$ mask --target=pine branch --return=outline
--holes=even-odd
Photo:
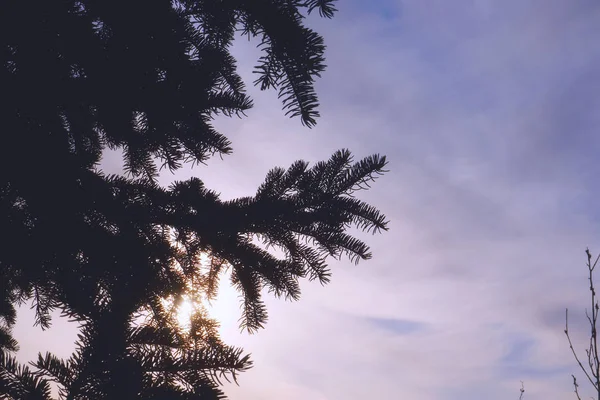
[[[59,382],[65,398],[140,398],[223,399],[220,378],[233,378],[251,365],[247,355],[220,343],[216,322],[207,318],[200,306],[191,319],[189,332],[176,324],[173,308],[163,301],[188,296],[195,301],[215,298],[223,269],[232,267],[232,282],[242,296],[242,326],[253,332],[265,324],[268,314],[261,296],[263,289],[296,301],[300,297],[299,280],[305,278],[327,283],[331,275],[325,257],[346,254],[355,259],[371,257],[369,247],[346,231],[353,226],[373,232],[387,229],[387,220],[378,210],[351,197],[355,191],[369,185],[384,168],[386,158],[374,156],[353,164],[351,153],[343,149],[328,160],[311,166],[300,160],[287,169],[273,169],[255,195],[224,202],[198,179],[178,182],[167,188],[158,185],[158,172],[164,167],[173,173],[187,163],[204,163],[212,156],[232,153],[231,141],[212,126],[215,115],[240,116],[252,106],[230,50],[237,30],[259,39],[262,53],[256,69],[260,89],[276,89],[286,116],[299,117],[304,125],[313,126],[319,115],[315,81],[325,69],[323,37],[305,26],[304,18],[315,11],[330,19],[336,11],[333,0],[280,1],[264,0],[99,2],[86,1],[42,2],[31,8],[27,2],[0,3],[0,37],[6,45],[0,57],[3,107],[0,112],[6,132],[0,151],[0,224],[9,231],[0,260],[0,347],[0,396],[47,399],[49,381]],[[38,325],[48,328],[53,308],[81,325],[75,353],[66,361],[49,354],[38,356],[34,373],[7,355],[17,344],[9,334],[15,318],[14,304],[32,299]],[[106,149],[123,151],[126,177],[106,176],[97,168]],[[280,257],[256,244],[256,238],[283,251]],[[208,269],[200,265],[205,252],[215,260]],[[13,168],[27,159],[27,168]]]
[[[51,400],[51,390],[48,381],[30,371],[28,367],[20,365],[13,356],[9,356],[5,351],[0,351],[0,393],[6,395],[10,399],[18,400],[25,399]]]
[[[0,325],[0,351],[16,352],[19,350],[19,346],[17,340],[13,337],[10,329],[6,326]]]

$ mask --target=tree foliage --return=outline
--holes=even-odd
[[[329,19],[335,12],[332,0],[263,0],[167,1],[64,0],[58,1],[0,1],[0,93],[3,136],[0,148],[0,225],[5,230],[0,258],[0,393],[14,399],[50,399],[49,381],[59,384],[63,398],[221,399],[220,378],[232,378],[252,365],[246,354],[219,341],[215,322],[199,307],[187,331],[177,325],[173,309],[185,296],[198,301],[216,296],[220,277],[229,268],[232,283],[242,293],[242,327],[252,332],[262,327],[268,316],[261,296],[266,289],[276,295],[296,300],[300,297],[299,279],[306,278],[327,284],[330,274],[326,258],[347,255],[354,261],[371,258],[368,245],[347,232],[351,226],[374,232],[387,229],[387,220],[377,209],[352,196],[385,171],[386,157],[375,155],[355,162],[348,150],[339,150],[329,160],[311,165],[303,161],[271,170],[255,195],[224,202],[197,177],[162,188],[156,180],[161,167],[174,172],[186,162],[203,163],[210,155],[231,153],[231,142],[210,124],[216,114],[241,115],[252,106],[229,50],[237,32],[259,38],[262,54],[255,69],[260,89],[277,89],[286,113],[313,127],[318,116],[314,80],[325,69],[323,38],[304,24],[305,16],[315,11]],[[32,301],[38,326],[49,328],[52,309],[79,323],[80,333],[76,352],[66,361],[47,353],[28,366],[19,365],[10,353],[19,348],[11,333],[19,303]],[[127,176],[105,175],[98,167],[104,149],[123,149]],[[281,258],[266,250],[270,245],[281,249]]]

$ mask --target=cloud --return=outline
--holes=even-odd
[[[273,393],[268,386],[245,390],[244,382],[260,374],[261,364],[289,373],[289,378],[332,399],[415,397],[421,399],[505,398],[518,395],[519,381],[524,379],[529,397],[560,398],[572,391],[568,371],[577,372],[563,334],[565,306],[578,311],[587,304],[583,248],[598,241],[594,203],[596,193],[587,178],[595,172],[597,95],[594,62],[600,54],[593,42],[600,17],[598,6],[589,2],[544,2],[408,1],[401,4],[386,2],[383,9],[362,6],[345,11],[330,25],[319,25],[328,38],[330,69],[322,84],[323,118],[316,130],[322,136],[315,147],[313,132],[304,136],[273,111],[253,116],[253,124],[265,124],[263,141],[273,143],[277,159],[312,158],[335,146],[347,146],[361,153],[384,152],[390,156],[392,172],[364,196],[382,208],[392,218],[391,233],[370,239],[376,258],[357,267],[336,264],[332,285],[324,289],[307,285],[303,300],[297,305],[271,303],[272,320],[265,331],[243,343],[255,353],[286,354],[282,359],[266,359],[241,379],[244,398],[274,398],[287,393]],[[372,319],[412,321],[428,329],[407,335],[373,326]],[[241,147],[261,158],[262,142],[253,145],[251,129]],[[585,325],[573,321],[581,349],[585,346]],[[277,102],[259,94],[257,104],[276,110]],[[298,365],[324,377],[324,382],[300,372]]]
[[[366,317],[363,321],[380,329],[392,332],[397,335],[401,335],[410,334],[421,331],[426,328],[425,325],[414,321],[390,318]]]

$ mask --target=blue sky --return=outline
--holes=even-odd
[[[441,400],[518,399],[521,379],[525,383],[526,399],[573,399],[570,373],[578,373],[564,337],[564,307],[571,307],[576,347],[585,348],[585,324],[578,322],[587,303],[584,248],[600,251],[598,196],[600,105],[600,3],[596,0],[448,0],[372,1],[349,0],[339,2],[340,13],[332,21],[309,20],[328,42],[328,71],[318,83],[323,116],[311,131],[284,116],[274,92],[253,92],[256,106],[245,119],[219,120],[218,127],[233,140],[234,155],[177,174],[178,179],[196,175],[227,198],[252,194],[270,167],[288,165],[296,159],[323,160],[338,148],[347,147],[359,157],[376,152],[388,155],[391,171],[361,197],[382,209],[391,219],[391,232],[369,238],[375,258],[355,266],[347,262],[333,262],[333,281],[327,288],[305,283],[302,301],[295,303],[269,299],[270,323],[256,335],[239,334],[237,298],[224,286],[214,312],[223,321],[222,333],[228,343],[244,346],[254,356],[255,368],[240,377],[240,386],[227,387],[231,400],[307,399],[322,400],[396,399]],[[73,329],[58,321],[50,332],[29,334],[30,317],[23,312],[16,332],[21,341],[23,359],[49,348],[67,357],[74,335]],[[242,40],[235,48],[244,77],[250,82],[257,51]],[[109,155],[103,163],[107,171],[118,171],[120,161]]]

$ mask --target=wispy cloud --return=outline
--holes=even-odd
[[[358,267],[337,264],[331,286],[324,289],[306,285],[304,298],[298,305],[272,303],[272,322],[254,338],[241,337],[231,329],[228,339],[242,343],[260,359],[255,370],[242,377],[242,387],[232,390],[232,398],[277,398],[289,392],[275,392],[267,385],[248,386],[265,367],[278,370],[282,380],[319,392],[326,399],[393,398],[444,399],[517,398],[521,380],[525,381],[528,398],[563,398],[571,392],[569,372],[576,372],[563,333],[565,307],[583,308],[587,304],[583,248],[598,243],[593,177],[596,173],[598,88],[600,49],[595,45],[600,19],[600,6],[590,1],[455,1],[387,1],[380,5],[348,2],[331,25],[318,23],[328,38],[330,69],[321,85],[324,116],[315,132],[301,132],[278,114],[274,96],[257,94],[257,107],[248,124],[228,125],[244,157],[285,164],[295,158],[323,158],[333,148],[347,146],[361,155],[378,151],[390,155],[392,171],[364,196],[382,208],[392,219],[391,233],[372,239],[376,258]],[[410,321],[422,328],[409,335],[375,325],[373,321]],[[583,335],[584,324],[573,327]],[[245,58],[249,49],[239,50]]]

